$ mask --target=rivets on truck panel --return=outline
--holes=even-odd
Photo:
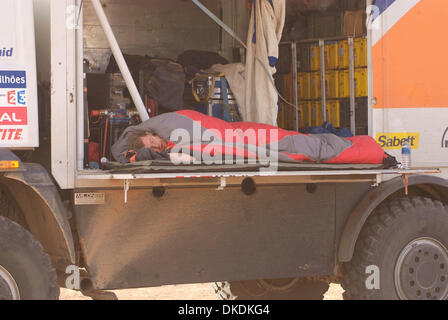
[[[253,179],[251,178],[248,178],[244,179],[241,185],[242,192],[246,195],[251,196],[249,195],[253,195],[256,191],[256,185]]]
[[[156,187],[152,189],[153,196],[156,198],[162,198],[164,196],[165,192],[166,191],[164,187]]]
[[[307,192],[311,194],[312,194],[316,193],[317,189],[317,185],[315,184],[307,184],[306,187]]]

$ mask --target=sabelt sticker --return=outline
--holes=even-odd
[[[420,133],[378,133],[376,137],[377,141],[383,149],[387,149],[394,150],[400,149],[405,141],[408,140],[411,147],[414,150],[419,148]]]
[[[18,71],[0,70],[0,88],[3,89],[7,88],[14,89],[25,89],[27,86],[26,72],[24,71]]]
[[[0,126],[11,125],[27,125],[28,123],[27,112],[27,108],[25,107],[0,107]]]

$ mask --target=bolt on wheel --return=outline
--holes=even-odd
[[[400,299],[406,300],[411,299],[443,300],[448,298],[448,249],[438,241],[432,238],[419,238],[408,243],[400,253],[395,268],[394,277],[397,293]]]

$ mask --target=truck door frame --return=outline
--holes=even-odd
[[[62,1],[51,1],[50,9],[51,11],[51,106],[51,163],[52,173],[58,184],[63,189],[70,189],[74,188],[75,180],[75,166],[77,109],[79,108],[77,101],[77,81],[76,66],[77,64],[75,47],[76,45],[76,26],[70,23],[70,9],[75,8],[79,0],[66,0]]]

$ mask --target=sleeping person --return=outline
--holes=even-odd
[[[127,128],[116,143],[112,147],[112,153],[116,161],[125,163],[149,160],[171,160],[174,164],[185,163],[195,163],[218,164],[224,158],[229,159],[240,158],[262,161],[272,161],[296,163],[300,162],[334,164],[377,164],[390,163],[391,157],[387,155],[375,140],[368,136],[358,136],[347,138],[339,137],[333,134],[303,134],[298,132],[286,130],[264,124],[245,122],[235,122],[231,123],[190,110],[185,110],[165,114],[152,118],[138,125]]]
[[[171,142],[163,139],[155,133],[151,131],[145,132],[133,132],[128,135],[126,157],[131,162],[150,160],[171,160],[172,162],[179,161],[187,163],[194,162],[195,159],[190,155],[179,153],[171,153],[170,151],[175,145]]]

